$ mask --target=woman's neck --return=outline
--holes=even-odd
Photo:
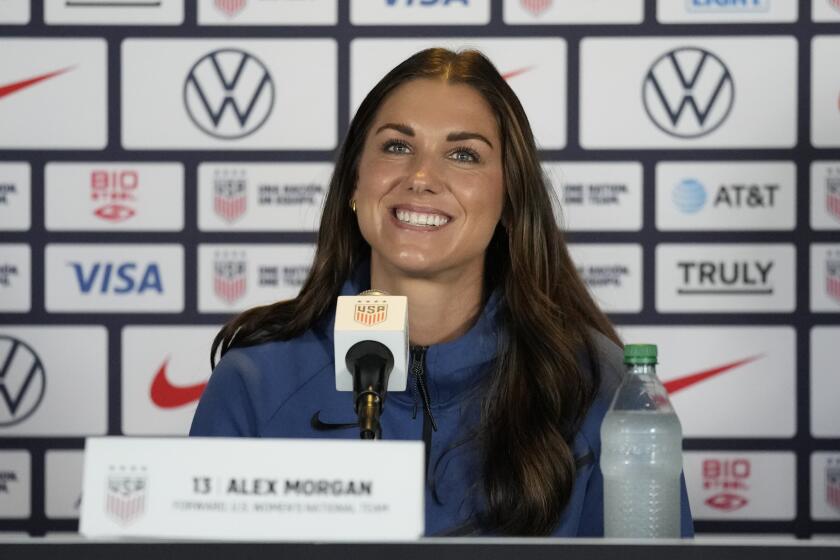
[[[395,295],[406,295],[408,300],[408,315],[410,339],[412,345],[426,346],[451,341],[466,333],[475,322],[482,309],[483,297],[483,262],[481,267],[471,267],[471,270],[439,275],[434,278],[411,276],[395,271],[374,256],[371,261],[371,287]]]

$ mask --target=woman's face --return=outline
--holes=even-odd
[[[497,125],[491,109],[479,93],[470,86],[429,79],[415,79],[400,86],[387,97],[374,119],[361,154],[355,196],[358,221],[362,234],[371,247],[374,262],[409,275],[430,276],[442,273],[463,273],[468,270],[483,270],[483,256],[502,214],[504,195],[501,143]]]

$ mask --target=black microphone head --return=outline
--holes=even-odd
[[[347,352],[345,360],[347,368],[351,373],[355,370],[359,361],[364,358],[380,359],[386,375],[390,373],[394,365],[394,359],[393,355],[387,346],[377,341],[369,340],[363,340],[353,345]]]

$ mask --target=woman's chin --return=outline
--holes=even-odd
[[[439,255],[433,255],[426,251],[408,250],[403,250],[382,260],[388,263],[386,269],[395,273],[413,277],[428,277],[433,276],[441,270],[441,264]]]

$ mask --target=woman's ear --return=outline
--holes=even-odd
[[[509,233],[512,223],[512,212],[510,202],[506,199],[503,209],[502,214],[500,218],[500,223],[505,230]]]

